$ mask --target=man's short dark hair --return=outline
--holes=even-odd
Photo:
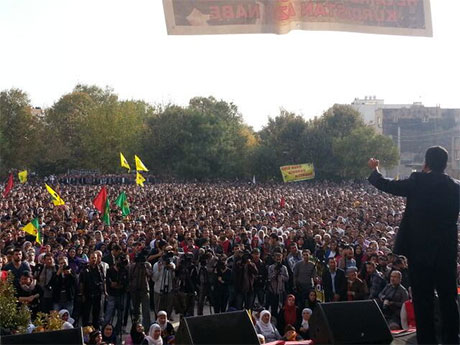
[[[120,246],[117,244],[116,244],[112,246],[112,250],[116,251],[120,251],[122,250],[121,246]]]
[[[429,148],[426,152],[425,157],[425,162],[428,167],[433,171],[436,172],[442,172],[446,169],[448,158],[448,152],[444,147],[438,146],[434,146]]]

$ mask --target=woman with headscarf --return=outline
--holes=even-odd
[[[144,328],[141,323],[133,323],[132,326],[130,333],[130,337],[126,337],[125,345],[141,345],[145,338]]]
[[[317,306],[320,302],[317,299],[317,295],[316,290],[312,289],[311,289],[308,294],[308,298],[305,304],[305,306],[313,311],[315,310]]]
[[[310,331],[309,333],[310,328],[309,321],[311,316],[313,312],[310,308],[304,308],[302,311],[302,320],[300,325],[299,332],[300,335],[303,339],[308,340],[310,339]]]
[[[102,335],[103,341],[104,342],[108,344],[115,344],[117,343],[116,338],[116,334],[115,334],[113,325],[109,323],[108,323],[103,327],[102,331]]]
[[[295,305],[295,295],[289,294],[286,299],[284,306],[281,309],[278,316],[277,325],[278,330],[281,334],[285,334],[285,328],[287,325],[291,325],[297,329],[299,328],[301,319],[300,309]]]
[[[167,315],[166,311],[159,311],[157,315],[157,318],[155,322],[156,323],[160,326],[161,330],[161,335],[165,344],[170,343],[174,341],[174,337],[175,333],[174,328],[171,322],[167,319]]]
[[[145,338],[141,344],[144,345],[163,345],[163,340],[161,336],[161,328],[157,323],[153,323],[150,327],[148,334]]]
[[[59,311],[59,315],[60,317],[64,322],[62,326],[62,328],[63,330],[68,329],[72,329],[74,328],[73,325],[75,321],[74,319],[70,317],[70,314],[68,310],[66,309],[62,309]]]
[[[93,331],[90,335],[88,344],[91,345],[101,345],[103,344],[102,337],[102,333],[99,331]]]
[[[267,343],[281,339],[281,336],[276,327],[275,328],[271,322],[271,315],[269,311],[265,310],[261,312],[260,317],[256,324],[256,331],[258,334],[262,334],[264,336]]]

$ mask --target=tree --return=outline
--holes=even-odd
[[[280,176],[280,166],[291,164],[305,163],[304,159],[308,156],[307,149],[304,144],[304,138],[308,125],[304,118],[281,108],[279,115],[274,118],[269,118],[268,124],[259,132],[260,140],[260,144],[255,150],[253,161],[254,163],[254,170],[257,175],[263,178],[271,178]]]
[[[32,115],[30,103],[29,99],[26,93],[18,89],[11,89],[0,92],[0,172],[5,173],[10,169],[21,169],[31,166],[40,151],[41,143],[41,124],[39,119]]]
[[[370,157],[377,157],[381,160],[381,165],[386,168],[391,168],[397,164],[398,160],[398,150],[390,138],[377,134],[372,127],[360,127],[355,129],[347,136],[335,139],[333,143],[333,149],[334,155],[339,163],[340,170],[338,172],[341,177],[345,179],[356,178],[364,178],[369,174],[369,170],[367,166],[367,162]]]
[[[61,173],[71,169],[75,169],[87,167],[85,160],[87,157],[82,137],[87,126],[87,122],[90,115],[96,108],[96,104],[89,94],[75,90],[74,91],[61,97],[54,105],[45,112],[45,120],[46,126],[45,130],[47,139],[47,148],[46,153],[41,161],[41,173]]]
[[[341,179],[339,171],[344,167],[341,166],[344,162],[337,160],[334,155],[333,146],[334,141],[347,136],[354,130],[365,126],[360,114],[350,106],[339,105],[335,105],[328,110],[318,119],[310,121],[309,129],[305,139],[306,141],[306,146],[311,148],[312,160],[315,165],[316,176],[321,179]]]
[[[257,142],[254,134],[250,128],[244,124],[236,106],[230,103],[210,97],[206,98],[199,97],[191,99],[188,107],[182,107],[171,105],[159,110],[157,114],[148,119],[146,132],[143,144],[145,155],[150,161],[156,173],[169,176],[174,175],[185,178],[231,178],[243,176],[247,173],[246,166],[249,152]]]

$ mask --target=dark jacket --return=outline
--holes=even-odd
[[[71,274],[65,275],[61,274],[55,275],[50,283],[52,285],[53,299],[55,301],[59,301],[61,296],[61,291],[65,291],[67,301],[73,301],[76,293],[77,287],[77,280],[74,273],[69,273]]]
[[[355,293],[352,297],[352,300],[365,300],[368,293],[366,283],[361,280],[362,279],[356,278],[356,280],[348,287],[348,291],[351,291]]]
[[[236,291],[246,293],[254,291],[254,282],[258,272],[256,265],[252,262],[248,262],[244,264],[238,260],[233,267],[234,282],[234,286]]]
[[[433,261],[436,256],[441,254],[448,260],[456,260],[457,254],[457,222],[459,211],[460,195],[460,184],[446,174],[434,172],[426,173],[414,172],[407,180],[391,180],[385,178],[375,169],[368,179],[370,183],[380,190],[395,195],[407,197],[406,207],[395,242],[394,252],[408,257],[409,261]]]
[[[335,284],[336,294],[340,295],[340,301],[347,301],[347,280],[344,271],[337,268],[335,278]],[[322,282],[324,290],[325,296],[325,301],[328,302],[334,301],[333,300],[334,295],[332,285],[332,277],[330,271],[326,269],[322,276]]]
[[[284,334],[285,332],[285,328],[287,325],[285,319],[285,309],[283,306],[280,311],[278,316],[277,325],[278,330],[280,334]],[[302,321],[302,317],[300,308],[296,307],[296,323],[291,325],[298,331],[300,327],[300,325]]]

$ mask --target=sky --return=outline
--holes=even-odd
[[[259,130],[283,108],[310,118],[320,115],[335,103],[349,104],[357,97],[374,95],[390,104],[404,104],[421,101],[426,106],[440,105],[446,108],[460,108],[459,85],[460,79],[459,0],[431,0],[433,38],[411,37],[338,32],[293,31],[285,35],[262,34],[234,35],[167,36],[162,0],[0,0],[0,41],[3,47],[0,56],[0,90],[19,88],[27,92],[34,106],[49,107],[78,83],[112,87],[121,99],[141,99],[151,103],[186,105],[190,98],[197,96],[213,96],[236,104],[246,123]]]

